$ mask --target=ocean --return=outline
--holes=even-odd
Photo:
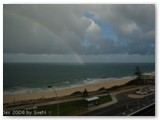
[[[61,89],[66,88],[83,85],[112,80],[115,80],[127,78],[135,76],[134,73],[137,65],[139,67],[142,72],[142,73],[146,73],[155,72],[155,64],[153,63],[98,63],[82,64],[84,65],[78,64],[63,64],[41,63],[4,63],[3,66],[3,91],[4,95],[12,94],[23,93],[35,92],[44,90],[49,90],[48,86],[52,86],[56,89]]]

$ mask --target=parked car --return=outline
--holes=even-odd
[[[143,91],[138,94],[140,94],[144,95],[145,94],[149,94],[145,91]]]
[[[147,90],[146,92],[145,89],[140,89],[136,91],[136,94],[142,94],[140,95],[144,94],[142,95],[147,94],[148,94]]]
[[[149,90],[153,92],[155,92],[155,86],[151,86],[153,87],[149,87]]]

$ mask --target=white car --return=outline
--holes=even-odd
[[[155,87],[153,86],[154,87],[150,87],[149,90],[153,92],[155,92]]]
[[[135,92],[138,94],[149,94],[147,92],[141,89]]]
[[[144,95],[145,94],[149,94],[145,91],[143,91],[138,94],[140,94]]]

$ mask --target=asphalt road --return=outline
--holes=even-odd
[[[132,115],[130,116],[155,116],[155,104],[143,110]]]
[[[117,103],[100,109],[86,113],[81,115],[82,116],[124,116],[128,115],[133,112],[142,108],[154,102],[155,98],[155,95],[151,95],[147,97],[140,99],[136,99],[130,98],[129,99],[128,94],[134,93],[137,91],[135,90],[131,91],[125,93],[122,93],[116,96],[118,100],[118,102]]]

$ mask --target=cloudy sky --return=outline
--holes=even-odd
[[[3,5],[3,44],[4,62],[50,62],[57,63],[61,62],[70,63],[81,63],[81,64],[89,62],[154,62],[155,58],[155,5],[106,5],[99,5],[93,4],[95,5]]]

